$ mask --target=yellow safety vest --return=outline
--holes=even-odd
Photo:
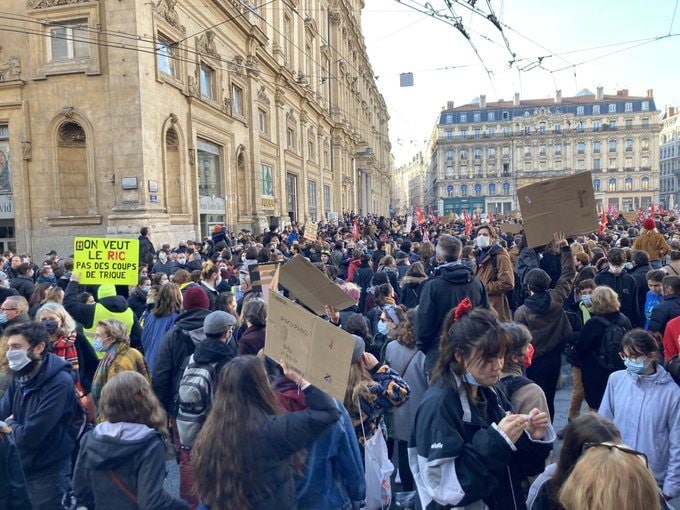
[[[97,325],[100,321],[110,319],[117,319],[124,323],[126,327],[126,333],[130,334],[135,320],[133,311],[128,307],[124,312],[112,312],[99,303],[96,303],[94,316],[91,328],[84,328],[84,333],[89,342],[92,344],[94,339]],[[102,359],[105,353],[103,352],[95,351],[99,359]]]

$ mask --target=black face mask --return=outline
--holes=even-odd
[[[53,319],[44,319],[46,320],[41,320],[41,324],[45,327],[50,335],[54,334],[59,328],[57,321]]]

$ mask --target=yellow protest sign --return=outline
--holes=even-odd
[[[139,249],[139,241],[135,239],[111,238],[77,237],[74,240],[74,272],[81,274],[80,284],[99,284],[108,283],[122,285],[136,285],[138,281]]]

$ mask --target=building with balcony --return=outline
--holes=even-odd
[[[260,231],[268,224],[322,219],[330,210],[387,214],[389,207],[392,162],[387,130],[388,114],[368,60],[360,25],[363,0],[274,0],[258,7],[247,0],[215,0],[208,2],[84,0],[28,0],[4,3],[7,18],[0,39],[0,249],[11,247],[38,254],[55,247],[61,254],[72,252],[72,235],[136,235],[141,226],[152,225],[153,240],[170,242],[207,235],[215,224]]]
[[[421,151],[414,156],[410,162],[395,169],[392,181],[392,203],[395,214],[400,215],[412,214],[415,207],[424,205],[424,194],[425,176],[429,161],[425,157]]]
[[[595,95],[586,89],[573,97],[563,97],[560,90],[553,99],[522,99],[515,93],[513,100],[488,103],[483,95],[472,103],[456,107],[451,101],[441,111],[432,141],[432,160],[428,173],[426,202],[431,204],[442,214],[459,213],[463,210],[482,209],[496,214],[518,209],[516,189],[545,179],[590,170],[593,176],[593,186],[598,204],[607,208],[611,203],[619,212],[650,206],[659,193],[658,141],[659,123],[652,90],[644,96],[630,96],[627,90],[620,90],[615,94],[605,94],[599,86]]]
[[[675,208],[679,205],[678,198],[678,192],[680,189],[680,111],[674,107],[668,107],[663,113],[660,120],[661,128],[659,139],[660,181],[660,202],[666,208]]]

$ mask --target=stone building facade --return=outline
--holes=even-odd
[[[678,193],[680,188],[680,111],[675,107],[668,107],[663,113],[660,120],[661,128],[659,139],[660,177],[660,202],[666,208],[676,208],[680,205]]]
[[[274,0],[257,7],[248,0],[122,2],[111,0],[29,0],[8,3],[0,40],[0,237],[0,245],[38,253],[53,248],[69,253],[73,235],[131,235],[145,225],[152,225],[152,239],[169,242],[206,235],[216,223],[259,231],[271,223],[322,219],[328,212],[349,210],[385,214],[389,210],[391,161],[386,104],[376,87],[360,28],[361,0]]]
[[[563,97],[559,90],[554,99],[522,99],[516,93],[512,101],[488,102],[483,95],[474,103],[457,107],[451,102],[442,110],[432,143],[432,160],[426,181],[426,202],[437,210],[439,214],[461,213],[463,209],[502,213],[518,209],[516,190],[531,183],[576,172],[591,171],[597,204],[608,210],[610,204],[618,211],[631,211],[658,202],[659,183],[658,135],[660,127],[652,90],[644,96],[630,96],[627,90],[620,90],[615,94],[605,94],[599,86],[595,95],[586,89],[574,97]]]
[[[428,164],[428,160],[422,152],[419,152],[411,161],[395,169],[392,181],[392,203],[395,214],[400,215],[412,214],[415,207],[423,205],[424,195],[425,176]]]

